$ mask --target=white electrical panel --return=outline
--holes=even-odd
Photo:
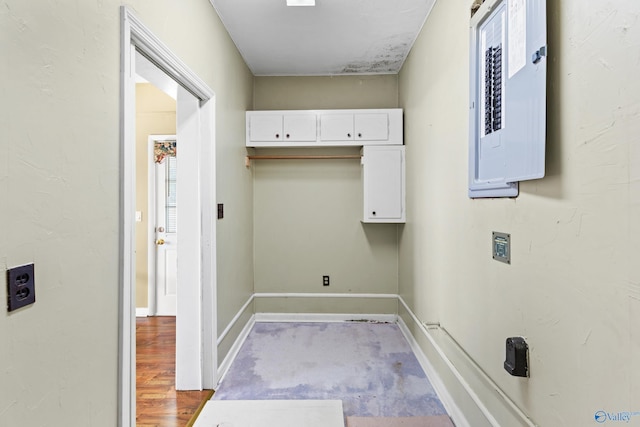
[[[469,196],[473,198],[480,197],[514,197],[518,195],[518,181],[543,178],[545,163],[546,104],[546,0],[486,0],[471,18],[469,182]]]

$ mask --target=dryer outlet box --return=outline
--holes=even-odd
[[[529,377],[528,360],[528,346],[523,337],[511,337],[506,339],[506,358],[504,365],[505,370],[512,376],[525,377]]]

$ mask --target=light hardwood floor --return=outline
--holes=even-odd
[[[148,317],[136,319],[136,408],[136,427],[183,427],[187,425],[202,403],[210,398],[213,392],[209,390],[201,391],[175,391],[175,317]]]

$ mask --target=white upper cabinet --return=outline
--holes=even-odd
[[[354,114],[344,114],[326,113],[324,114],[320,114],[320,141],[350,141],[354,140]]]
[[[312,113],[294,113],[288,114],[269,113],[263,114],[247,115],[247,145],[251,142],[267,143],[272,142],[282,142],[285,146],[288,141],[316,141],[317,137],[317,121],[316,114]]]
[[[381,113],[343,113],[339,114],[331,113],[322,113],[319,115],[320,125],[320,140],[323,141],[387,141],[389,140],[390,116],[386,111]]]
[[[381,109],[361,110],[320,110],[298,111],[247,111],[246,116],[247,120],[246,145],[250,147],[302,147],[333,146],[397,145],[403,145],[402,109]]]
[[[389,115],[386,113],[372,113],[368,114],[354,114],[355,134],[356,140],[373,141],[389,141]]]
[[[315,114],[297,114],[293,115],[283,115],[284,131],[284,141],[316,141],[317,137],[317,119]]]
[[[282,141],[283,119],[282,115],[268,114],[264,115],[258,115],[250,117],[247,117],[247,123],[248,141],[258,141],[265,142]]]

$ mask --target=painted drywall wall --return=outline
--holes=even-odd
[[[256,77],[254,88],[254,110],[301,109],[381,108],[397,108],[398,98],[398,79],[396,75],[370,75],[366,76],[297,77]]]
[[[253,161],[254,190],[255,292],[397,293],[397,224],[362,224],[362,190],[360,162],[356,160],[297,160]],[[254,110],[287,109],[390,108],[397,106],[397,76],[349,76],[342,77],[255,77],[254,98]],[[256,311],[297,312],[332,312],[326,301],[315,300],[290,302],[285,300],[256,300]],[[350,300],[340,306],[349,313],[376,312],[395,312],[395,305]],[[281,150],[265,149],[257,150],[260,154],[270,153],[291,154],[296,153],[359,154],[359,148],[339,149],[289,149]],[[322,285],[322,275],[329,275],[331,283],[327,288]]]
[[[0,299],[6,298],[5,268],[35,261],[36,304],[10,314],[0,308],[0,362],[0,417],[3,425],[33,427],[41,425],[111,427],[117,424],[118,340],[120,113],[120,1],[44,3],[4,0],[0,8],[1,96],[0,126],[4,136],[0,145],[0,235]],[[239,206],[224,224],[220,222],[218,237],[228,237],[230,227],[237,235],[226,239],[218,252],[218,277],[220,285],[230,288],[219,296],[221,323],[233,316],[252,291],[251,250],[252,220],[251,175],[243,167],[244,111],[251,106],[252,77],[207,0],[145,2],[136,0],[129,2],[143,22],[216,92],[218,161],[229,165],[218,169],[218,192],[233,206]]]
[[[136,308],[148,308],[148,254],[150,238],[148,232],[149,220],[148,196],[149,150],[148,136],[153,135],[176,135],[176,101],[150,83],[137,83],[136,88],[136,211],[141,212],[142,220],[136,223]]]
[[[518,199],[469,200],[467,194],[469,2],[438,1],[399,76],[400,107],[404,108],[407,169],[407,223],[400,231],[400,293],[423,322],[439,322],[514,402],[540,426],[591,426],[596,411],[639,411],[640,373],[636,366],[640,356],[640,267],[639,185],[640,85],[636,76],[639,65],[640,4],[630,0],[591,3],[569,0],[547,3],[549,23],[547,169],[546,178],[521,184]],[[524,335],[530,346],[531,378],[511,378],[503,369],[505,337]],[[492,261],[490,248],[491,231],[509,232],[512,237],[512,265]]]

